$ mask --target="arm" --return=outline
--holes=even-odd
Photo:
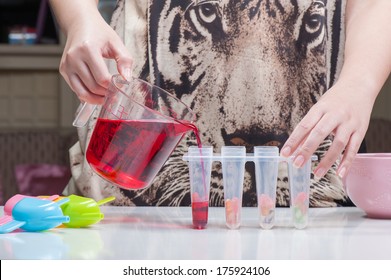
[[[117,62],[118,72],[128,79],[131,74],[132,59],[120,38],[110,26],[104,21],[97,8],[98,0],[50,0],[50,3],[60,26],[67,38],[62,58],[60,64],[60,72],[66,81],[79,98],[80,100],[95,104],[99,104],[103,103],[105,93],[110,81],[111,75],[106,67],[105,59],[113,59]]]
[[[316,150],[322,141],[330,134],[334,135],[333,143],[317,167],[314,171],[316,178],[322,178],[327,171],[343,152],[343,156],[337,172],[340,177],[344,177],[354,158],[366,133],[375,100],[391,71],[391,0],[348,0],[346,10],[346,29],[345,60],[338,80],[333,87],[329,89],[311,109],[294,130],[281,151],[282,156],[289,156],[296,152],[294,163],[298,168],[304,164]]]

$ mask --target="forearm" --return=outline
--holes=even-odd
[[[391,0],[348,0],[346,14],[346,31],[345,58],[343,67],[340,76],[340,80],[349,85],[360,85],[359,90],[366,93],[373,102],[390,73],[391,69]]]
[[[61,28],[66,35],[68,35],[69,31],[74,29],[83,24],[87,21],[93,21],[95,17],[101,17],[97,7],[99,0],[65,0],[49,0],[52,8],[55,14],[57,20]]]

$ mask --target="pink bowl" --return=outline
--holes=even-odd
[[[365,212],[369,218],[374,218],[391,219],[391,153],[369,153],[367,154],[357,154],[348,173],[344,179],[344,184],[348,195],[354,204]]]

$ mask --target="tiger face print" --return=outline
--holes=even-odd
[[[124,34],[124,39],[135,59],[135,74],[171,92],[192,108],[197,116],[196,124],[201,134],[203,144],[213,146],[218,153],[222,146],[243,145],[252,153],[254,146],[273,145],[281,147],[299,121],[335,81],[340,69],[343,45],[344,27],[343,23],[345,0],[149,0],[119,2],[112,24],[117,31]],[[145,190],[137,191],[120,190],[120,201],[130,200],[137,205],[189,205],[190,199],[188,168],[182,157],[190,145],[196,145],[194,135],[188,134],[173,153],[151,186]],[[319,181],[311,180],[311,206],[334,206],[345,202],[347,198],[334,167]],[[224,205],[224,192],[220,163],[215,163],[212,172],[211,205]],[[257,204],[253,164],[247,163],[245,176],[243,206],[253,206]],[[277,191],[277,203],[280,207],[289,205],[289,185],[286,165],[282,163],[279,168]],[[327,138],[316,153],[321,158],[332,141]],[[134,16],[136,10],[141,10],[142,16]]]
[[[292,1],[284,1],[285,5],[276,1],[227,1],[168,1],[163,5],[161,1],[152,1],[150,11],[150,39],[152,74],[154,82],[174,93],[193,108],[198,114],[198,126],[204,137],[205,142],[216,147],[239,144],[248,146],[274,144],[281,145],[287,138],[288,134],[327,88],[328,77],[326,71],[326,1],[314,1],[305,9]]]
[[[146,40],[148,48],[143,69],[140,73],[141,78],[147,79],[171,92],[192,108],[197,114],[197,126],[201,134],[203,144],[215,147],[215,152],[219,152],[222,146],[242,145],[247,147],[247,152],[252,152],[254,146],[273,145],[281,147],[295,126],[319,98],[333,83],[339,71],[340,53],[342,47],[344,2],[321,0],[245,0],[201,0],[197,1],[169,0],[150,0],[147,6],[147,31]],[[195,145],[194,137],[188,136],[177,148],[150,188],[140,192],[124,192],[139,204],[175,205],[190,204],[188,167],[182,158],[189,145]],[[346,199],[336,172],[332,170],[321,181],[312,180],[311,206],[330,206]],[[244,206],[256,205],[255,177],[253,164],[247,163],[244,190]],[[223,192],[221,166],[216,162],[212,174],[211,205],[223,205]],[[286,166],[281,163],[277,191],[277,204],[283,206],[289,205],[289,190]],[[318,155],[322,156],[331,142],[327,139],[319,149]]]

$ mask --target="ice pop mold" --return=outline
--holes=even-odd
[[[192,202],[192,206],[193,224],[194,228],[201,229],[206,227],[208,220],[208,202],[210,187],[211,167],[213,162],[217,161],[221,162],[222,166],[225,208],[226,226],[230,229],[236,229],[240,227],[245,163],[251,161],[255,163],[256,187],[258,201],[259,219],[259,226],[264,229],[271,229],[275,223],[276,191],[278,171],[278,166],[280,162],[285,162],[288,166],[288,171],[291,200],[292,223],[295,228],[300,229],[307,227],[308,223],[309,196],[311,168],[311,162],[317,160],[317,156],[313,155],[311,159],[305,163],[303,167],[297,168],[293,166],[293,157],[287,158],[280,156],[278,147],[264,146],[260,146],[254,147],[254,153],[246,153],[245,146],[223,146],[220,153],[213,153],[213,147],[207,146],[200,148],[196,146],[190,146],[188,152],[183,156],[183,160],[189,162],[190,183]],[[194,207],[199,205],[200,209]],[[203,213],[202,218],[200,213]]]

